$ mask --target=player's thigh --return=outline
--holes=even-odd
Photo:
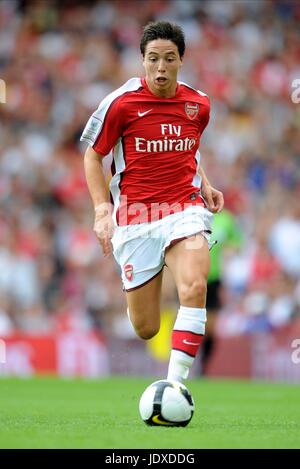
[[[206,284],[210,266],[210,259],[208,243],[206,239],[200,234],[193,235],[186,239],[179,241],[168,249],[165,256],[165,262],[172,274],[178,289],[182,284],[189,285],[196,281],[203,282]]]
[[[146,324],[159,328],[160,320],[160,305],[163,270],[163,268],[158,274],[144,285],[132,290],[126,292],[126,296],[131,320],[135,327],[141,327]]]

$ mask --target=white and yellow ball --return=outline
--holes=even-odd
[[[194,412],[194,401],[192,395],[185,385],[176,381],[164,380],[160,380],[153,383],[145,389],[140,399],[139,406],[139,411],[142,419],[146,424],[154,426],[187,426],[191,420]]]

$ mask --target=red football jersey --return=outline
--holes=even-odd
[[[210,105],[208,95],[196,90],[181,82],[177,82],[176,95],[171,98],[156,97],[149,89],[144,78],[132,78],[121,87],[106,97],[92,115],[83,132],[81,140],[89,143],[97,153],[105,156],[112,151],[113,158],[110,188],[117,224],[122,225],[153,221],[187,207],[191,204],[204,204],[199,194],[200,178],[197,172],[200,156],[198,149],[201,135],[209,120]]]

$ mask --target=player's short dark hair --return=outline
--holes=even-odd
[[[184,54],[185,50],[185,39],[183,31],[179,25],[165,21],[149,22],[144,28],[140,43],[140,49],[144,58],[146,46],[148,42],[159,39],[164,39],[172,41],[177,47],[179,54],[180,58],[182,58]]]

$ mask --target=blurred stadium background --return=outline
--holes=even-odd
[[[300,382],[300,285],[300,94],[294,86],[300,78],[300,3],[288,0],[268,1],[126,0],[104,1],[50,1],[0,0],[0,78],[6,82],[6,103],[0,103],[0,334],[5,353],[0,364],[0,375],[27,376],[52,373],[63,376],[165,375],[169,351],[170,333],[177,309],[177,297],[172,279],[165,275],[162,303],[162,328],[160,334],[147,344],[136,338],[127,320],[126,307],[117,265],[113,259],[105,259],[92,231],[93,211],[85,183],[82,160],[84,148],[78,141],[85,123],[102,98],[132,76],[142,75],[139,40],[143,25],[152,20],[165,19],[177,21],[184,29],[187,41],[187,51],[180,79],[209,94],[212,106],[211,119],[202,141],[202,161],[213,184],[224,192],[226,208],[238,237],[233,242],[229,234],[221,230],[217,234],[221,255],[222,305],[216,324],[217,343],[207,369],[207,376],[227,376],[291,382]],[[194,365],[193,376],[201,376],[200,361]],[[109,156],[104,163],[109,169]]]

